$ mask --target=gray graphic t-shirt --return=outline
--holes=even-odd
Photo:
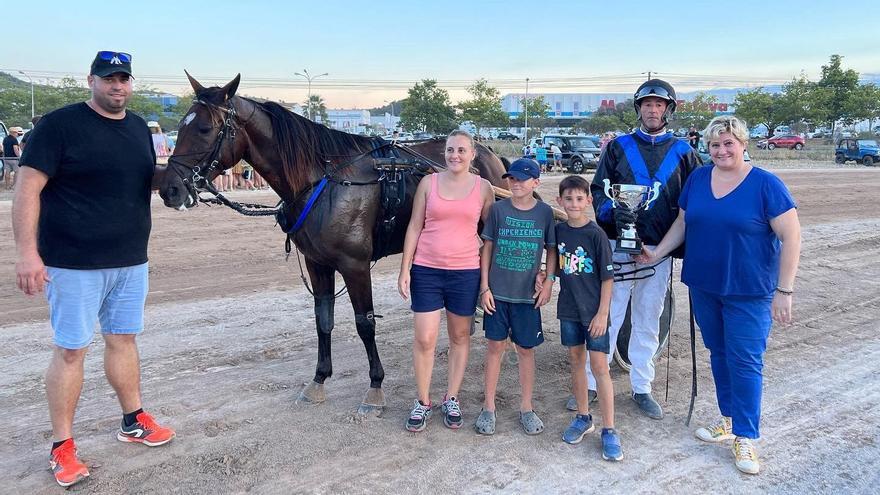
[[[548,249],[551,256],[556,254],[553,250],[556,244],[553,213],[550,206],[540,201],[530,210],[520,210],[514,207],[510,198],[494,203],[484,226],[481,237],[494,243],[489,274],[489,286],[495,299],[513,303],[534,303],[534,292],[535,278],[540,268],[544,249]]]

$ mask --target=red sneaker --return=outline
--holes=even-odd
[[[90,475],[87,466],[78,459],[76,447],[73,439],[69,439],[51,451],[49,462],[50,467],[58,484],[64,487],[68,487],[85,479]]]
[[[136,422],[131,425],[126,427],[123,422],[117,436],[118,441],[140,443],[152,447],[163,445],[171,441],[176,435],[173,429],[159,425],[149,413],[145,412],[140,412],[136,418]]]

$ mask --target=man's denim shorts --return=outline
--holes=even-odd
[[[483,326],[486,338],[490,340],[501,341],[510,337],[515,344],[526,349],[535,347],[544,342],[540,309],[529,303],[511,303],[495,299],[495,312],[491,315],[487,313],[484,316]]]
[[[96,323],[100,322],[102,334],[140,334],[144,326],[144,309],[148,288],[148,263],[138,265],[118,268],[86,270],[46,267],[50,280],[47,285],[46,294],[49,305],[50,320],[54,333],[54,342],[59,347],[67,349],[80,349],[88,346],[93,340]]]
[[[610,338],[607,330],[603,335],[597,338],[591,337],[589,331],[589,325],[573,320],[560,320],[560,327],[561,341],[562,345],[569,347],[585,345],[589,351],[594,351],[601,352],[606,354],[610,354]]]
[[[412,303],[411,307],[414,312],[431,312],[445,307],[447,311],[460,316],[473,316],[475,312],[479,290],[480,278],[480,269],[448,270],[421,266],[413,264],[410,272],[411,276],[410,289]]]

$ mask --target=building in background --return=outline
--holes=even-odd
[[[615,108],[616,105],[632,99],[632,93],[528,93],[530,99],[541,96],[549,106],[548,117],[558,122],[560,126],[570,125],[591,115],[602,108]],[[523,112],[522,102],[526,95],[522,93],[506,94],[502,99],[502,108],[512,120],[521,116]],[[719,114],[732,113],[733,109],[732,104],[736,96],[736,92],[722,91],[706,91],[707,94],[716,96],[717,102],[710,108]],[[698,93],[683,93],[679,95],[680,104],[693,98]]]

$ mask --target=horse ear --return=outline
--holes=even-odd
[[[222,90],[225,95],[227,100],[232,98],[235,94],[239,85],[240,81],[240,72],[235,78],[222,88]]]
[[[194,78],[185,70],[185,73],[196,95],[200,94],[205,88]]]

